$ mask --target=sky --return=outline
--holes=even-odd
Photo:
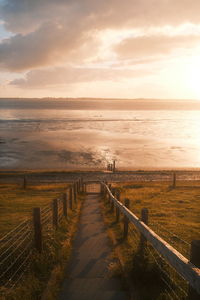
[[[0,0],[0,97],[91,97],[126,98],[195,99],[200,100],[200,0],[131,0],[127,1],[113,0]]]

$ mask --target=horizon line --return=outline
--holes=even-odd
[[[20,100],[27,99],[42,99],[40,100],[47,99],[54,99],[71,100],[69,99],[78,100],[130,100],[149,100],[168,101],[200,101],[200,99],[188,98],[149,98],[142,97],[132,98],[124,98],[100,97],[55,97],[48,96],[44,97],[0,97],[0,100],[11,99],[22,99]]]

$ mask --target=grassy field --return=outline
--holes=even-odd
[[[200,182],[179,182],[177,188],[173,189],[169,186],[169,182],[130,182],[128,183],[112,183],[112,187],[115,187],[120,190],[121,200],[123,202],[125,198],[130,199],[130,210],[140,218],[142,208],[148,208],[149,214],[149,226],[158,234],[167,241],[185,256],[189,258],[190,254],[190,242],[194,239],[200,239]],[[123,222],[116,223],[115,219],[115,215],[110,213],[110,205],[107,200],[104,209],[104,213],[105,221],[108,227],[108,231],[115,245],[115,249],[123,266],[124,273],[130,283],[130,286],[134,285],[134,294],[138,293],[138,299],[149,300],[161,300],[175,299],[175,294],[178,295],[178,299],[186,299],[183,292],[184,290],[187,294],[187,285],[174,270],[159,257],[149,244],[142,256],[140,248],[140,235],[133,225],[130,226],[128,240],[123,240]],[[163,275],[162,270],[166,271],[168,275],[167,282],[171,286],[173,291],[171,291],[161,279]],[[150,253],[154,254],[157,262],[161,264],[161,271]]]
[[[33,207],[42,207],[50,203],[54,199],[61,195],[68,185],[61,183],[61,184],[58,183],[54,184],[40,184],[28,185],[27,189],[23,189],[21,185],[17,184],[0,184],[0,237],[1,237],[16,226],[21,222],[27,218],[31,217]]]
[[[142,208],[148,208],[149,212],[149,225],[151,228],[183,254],[189,257],[189,248],[190,242],[194,239],[200,239],[200,182],[178,182],[177,188],[173,189],[169,186],[169,182],[150,182],[135,182],[113,183],[112,186],[118,188],[121,193],[121,202],[126,198],[130,198],[130,209],[139,217]],[[67,221],[62,224],[58,237],[50,257],[48,246],[41,259],[35,260],[35,264],[32,268],[32,272],[23,287],[19,287],[18,292],[6,299],[14,300],[23,299],[36,299],[37,295],[41,295],[49,279],[49,275],[54,267],[54,276],[52,276],[45,292],[45,299],[56,299],[56,295],[59,289],[59,283],[61,282],[65,266],[70,254],[71,241],[71,237],[75,231],[78,218],[79,207],[78,212],[74,212]],[[107,203],[104,211],[105,219],[112,236],[114,236],[116,249],[124,266],[124,270],[126,274],[131,273],[131,283],[133,278],[137,290],[143,300],[162,299],[169,299],[163,291],[166,288],[160,280],[160,274],[148,254],[143,261],[139,260],[137,251],[139,236],[134,240],[130,238],[126,241],[122,241],[122,223],[116,224],[114,215],[110,214],[110,205]],[[55,184],[36,184],[28,185],[28,189],[24,190],[21,185],[13,184],[0,184],[0,236],[2,236],[32,214],[32,208],[37,206],[42,207],[61,195],[68,184],[57,183]],[[38,266],[44,266],[38,271]],[[134,272],[132,268],[134,264]]]
[[[167,182],[132,182],[134,183],[114,184],[112,185],[120,189],[122,202],[126,198],[130,199],[130,209],[138,216],[140,216],[142,208],[147,208],[149,211],[149,225],[156,228],[158,230],[165,229],[175,234],[184,240],[189,243],[194,239],[200,239],[200,182],[184,182],[178,183],[177,188],[172,189]]]

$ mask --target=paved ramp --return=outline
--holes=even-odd
[[[126,293],[122,289],[120,280],[116,278],[112,278],[109,268],[110,264],[112,264],[113,260],[111,256],[111,246],[106,231],[100,211],[99,203],[100,195],[98,194],[99,190],[99,186],[95,185],[92,188],[91,184],[87,191],[88,193],[84,203],[78,231],[73,246],[74,248],[69,267],[67,271],[67,278],[65,278],[62,288],[59,300],[117,300],[123,300],[127,299]]]

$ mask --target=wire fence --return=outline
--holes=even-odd
[[[33,255],[37,250],[37,243],[38,225],[34,221],[34,213],[32,218],[30,218],[20,224],[0,239],[0,294],[4,293],[4,290],[9,289],[13,289],[19,283],[29,267],[33,257]],[[53,202],[52,202],[39,209],[40,213],[39,223],[41,238],[43,243],[46,241],[50,242],[54,237],[56,227],[55,226],[54,221],[55,213],[54,209]],[[56,200],[57,206],[56,214],[57,222],[57,226],[61,222],[63,217],[67,215],[67,209],[65,212],[64,209],[68,207],[67,201],[73,202],[74,198],[70,199],[71,196],[75,197],[81,190],[81,186],[74,183],[74,184],[70,186],[60,198]],[[73,193],[70,193],[70,189],[73,189]],[[65,207],[63,204],[66,200]]]
[[[162,224],[150,221],[148,219],[145,221],[130,213],[129,206],[124,205],[117,199],[120,199],[119,190],[115,190],[103,183],[102,186],[102,190],[111,206],[111,211],[114,211],[113,204],[116,206],[116,215],[118,208],[123,216],[125,217],[120,219],[124,222],[124,233],[125,231],[125,219],[128,224],[128,233],[127,238],[133,248],[133,255],[137,253],[137,251],[141,251],[141,245],[145,246],[142,251],[145,251],[151,262],[157,266],[162,281],[164,286],[164,299],[182,300],[191,299],[200,299],[199,292],[200,288],[197,288],[198,292],[194,289],[193,289],[195,296],[190,298],[188,291],[190,290],[189,285],[191,285],[194,279],[193,274],[196,281],[200,282],[200,269],[188,265],[191,255],[191,244],[186,241],[173,232],[166,228]],[[181,265],[183,268],[187,267],[188,272],[192,272],[191,280],[185,280],[191,276],[184,276],[185,272],[179,272],[181,269]],[[176,263],[171,263],[172,259],[168,259],[169,255],[164,252],[176,256]],[[196,269],[196,274],[192,273],[193,269]],[[158,243],[155,241],[158,237]],[[119,195],[115,199],[115,195]],[[144,226],[145,222],[148,226]],[[180,264],[178,268],[175,267]],[[162,247],[159,246],[163,243]],[[154,240],[154,243],[150,242]]]
[[[161,224],[156,222],[150,221],[150,227],[160,236],[170,244],[182,254],[187,258],[189,259],[190,257],[191,248],[191,244],[189,243],[179,236],[162,225]]]
[[[148,245],[147,250],[153,261],[157,266],[161,274],[161,278],[166,288],[165,292],[169,300],[170,299],[178,299],[182,300],[188,299],[188,290],[189,286],[187,281],[167,262],[160,253],[150,245]],[[186,258],[190,259],[191,244],[184,240],[179,236],[173,232],[161,225],[160,223],[150,222],[151,228],[160,236],[177,250]]]
[[[20,281],[29,267],[33,253],[35,250],[35,231],[33,219],[28,219],[20,224],[2,238],[0,240],[0,285],[4,288],[14,288]],[[163,281],[165,288],[166,299],[185,300],[188,294],[188,282],[169,262],[159,251],[148,242],[146,249],[151,260],[154,262],[160,271],[162,281]],[[66,193],[56,201],[56,211],[53,202],[43,207],[40,211],[40,228],[42,224],[42,234],[44,239],[46,238],[51,240],[55,231],[55,210],[56,212],[56,219],[58,224],[62,221],[63,216],[67,214],[67,205],[64,205],[65,201],[69,200],[69,207],[71,207],[72,199],[76,204],[76,194],[84,190],[83,185],[80,180],[78,183],[74,183],[67,191],[67,197]],[[150,226],[156,233],[187,258],[189,259],[190,253],[190,244],[176,234],[167,229],[159,223],[151,222]],[[136,249],[141,242],[141,233],[135,225],[130,222],[128,230],[128,237]],[[105,185],[102,186],[107,189],[107,193],[110,195],[110,199],[116,206],[117,200],[112,194],[109,188]],[[125,208],[121,203],[118,207],[123,215]],[[101,192],[106,190],[102,188]],[[89,192],[93,192],[93,190],[89,190]],[[139,223],[137,216],[136,218],[138,223]]]
[[[32,224],[31,220],[26,220],[18,225],[17,227],[3,237],[0,241],[0,284],[6,288],[11,288],[15,286],[28,267],[29,265],[30,259],[33,249],[33,231]]]
[[[162,256],[156,249],[152,247],[150,243],[147,243],[145,249],[150,259],[151,263],[155,264],[158,268],[161,279],[165,287],[164,294],[165,292],[166,299],[180,300],[187,299],[188,291],[188,284],[184,279]],[[138,251],[141,241],[141,236],[140,234],[133,224],[130,224],[129,229],[129,239],[134,246],[134,251]]]
[[[160,255],[158,251],[149,245],[148,244],[147,250],[154,263],[155,263],[158,268],[160,272],[161,279],[165,285],[165,292],[168,298],[171,299],[176,299],[180,300],[187,299],[188,293],[188,284],[172,266]]]

